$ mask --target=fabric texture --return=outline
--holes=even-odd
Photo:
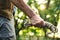
[[[10,37],[5,37],[7,38],[3,37],[5,38],[0,37],[0,40],[16,40],[14,37],[14,36]]]
[[[12,36],[13,39],[12,40],[14,39],[15,40],[16,38],[14,25],[14,19],[13,18],[10,20],[7,19],[3,17],[0,17],[0,39],[3,38],[4,39],[8,39],[6,38],[10,39]]]
[[[13,4],[10,0],[0,0],[0,16],[7,17],[5,18],[11,19],[13,14],[14,5]]]
[[[0,0],[0,40],[16,40],[15,30],[14,25],[14,24],[13,11],[14,6],[11,1],[10,3],[10,0]]]

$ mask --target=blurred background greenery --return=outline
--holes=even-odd
[[[14,19],[15,19],[15,29],[16,29],[16,36],[17,36],[17,40],[60,40],[60,38],[54,38],[52,37],[52,38],[50,38],[46,36],[46,32],[49,32],[50,30],[46,28],[38,28],[33,26],[29,27],[24,26],[24,23],[27,23],[28,20],[28,24],[30,21],[27,16],[19,9],[16,7],[17,10],[16,11],[15,15],[14,15]],[[37,15],[41,16],[45,21],[47,21],[55,25],[57,28],[60,28],[60,0],[24,0],[25,3],[30,6],[31,9],[33,10],[34,12],[36,12]],[[58,29],[59,30],[59,29]],[[60,32],[60,31],[59,31]],[[60,37],[60,36],[59,37]]]

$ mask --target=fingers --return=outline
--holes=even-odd
[[[54,25],[50,23],[45,21],[45,27],[49,28],[51,31],[55,33],[56,32],[58,32],[58,30]]]

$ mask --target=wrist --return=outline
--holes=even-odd
[[[36,15],[33,16],[29,19],[34,20],[43,20],[40,16]]]
[[[34,24],[41,23],[45,21],[40,17],[37,15],[35,15],[30,18],[30,19],[33,25]]]

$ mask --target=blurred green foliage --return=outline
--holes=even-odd
[[[42,3],[40,3],[41,0],[26,0],[25,2],[30,6],[33,11],[36,12],[37,15],[41,16],[44,20],[49,22],[55,25],[55,26],[57,26],[57,23],[59,18],[59,14],[60,14],[60,0],[50,0],[50,1],[48,0],[43,1]],[[43,29],[43,28],[38,28],[33,26],[32,27],[26,28],[24,27],[24,22],[26,22],[25,19],[27,19],[27,21],[30,21],[27,19],[27,16],[20,9],[17,8],[15,16],[14,16],[14,19],[15,19],[15,28],[16,28],[16,34],[17,34],[17,38],[19,38],[19,36],[21,36],[22,35],[23,36],[23,35],[29,35],[29,36],[45,36],[46,33],[46,29]],[[45,3],[45,2],[47,2]],[[22,28],[21,28],[22,27]],[[21,28],[21,29],[20,28]]]

